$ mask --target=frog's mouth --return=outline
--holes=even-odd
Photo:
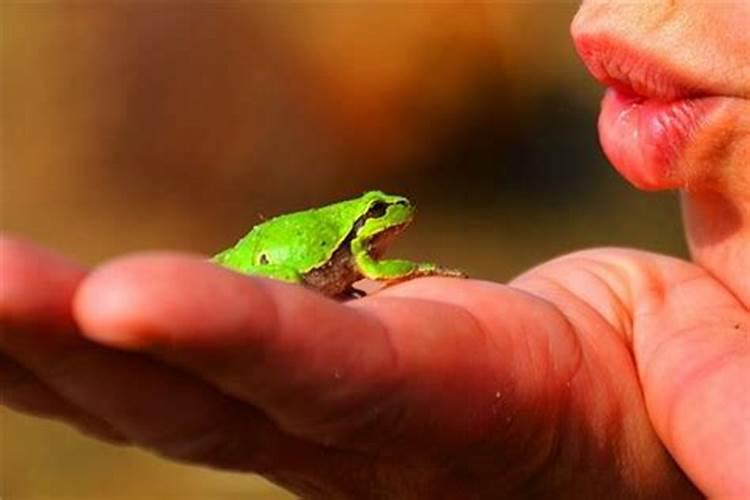
[[[382,256],[393,241],[409,224],[412,220],[407,220],[402,223],[392,226],[377,234],[372,238],[370,240],[368,244],[368,252],[373,258],[378,259]]]

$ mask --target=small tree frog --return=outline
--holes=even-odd
[[[430,263],[417,263],[404,260],[379,260],[391,242],[413,220],[414,208],[406,197],[385,194],[380,191],[370,191],[355,199],[339,202],[326,206],[278,216],[255,226],[232,247],[217,254],[212,260],[220,265],[246,274],[263,276],[310,287],[330,296],[341,297],[361,294],[352,285],[363,277],[389,284],[423,276],[465,277],[462,272]]]

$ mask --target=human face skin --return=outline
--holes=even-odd
[[[572,24],[572,33],[578,52],[593,75],[607,87],[599,120],[599,134],[603,149],[617,170],[636,187],[653,190],[676,188],[682,190],[684,215],[690,248],[696,262],[709,269],[750,307],[750,281],[746,278],[750,257],[750,1],[665,0],[629,1],[585,0]]]

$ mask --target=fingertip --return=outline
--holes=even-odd
[[[63,327],[68,329],[73,323],[70,308],[70,302],[77,286],[85,275],[85,269],[59,254],[14,235],[4,234],[0,236],[0,322],[26,325],[42,325],[47,328]]]
[[[139,254],[118,259],[104,265],[90,275],[80,287],[74,300],[75,315],[84,334],[95,341],[118,348],[139,349],[178,342],[214,344],[228,341],[252,323],[260,327],[268,320],[268,299],[255,280],[221,268],[201,257],[182,254],[161,252]]]
[[[93,271],[79,287],[73,300],[73,312],[83,334],[87,337],[105,344],[125,348],[137,348],[143,345],[143,336],[130,334],[135,328],[133,315],[128,311],[137,311],[141,308],[135,288],[137,276],[131,276],[126,259],[117,259]]]

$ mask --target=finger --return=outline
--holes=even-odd
[[[750,424],[750,313],[706,272],[699,270],[674,281],[663,296],[659,296],[651,309],[637,318],[640,335],[636,335],[634,348],[644,385],[644,392],[651,416],[657,431],[681,466],[709,498],[744,498],[750,491]]]
[[[630,439],[639,458],[645,457],[643,444],[649,441],[652,427],[679,466],[702,491],[712,498],[738,498],[744,496],[726,489],[730,485],[747,484],[746,468],[750,460],[750,437],[746,423],[750,410],[750,398],[743,397],[742,391],[749,385],[747,337],[742,329],[750,320],[742,304],[702,268],[682,260],[645,252],[620,249],[602,249],[576,253],[553,261],[523,278],[527,285],[553,284],[552,290],[564,288],[581,298],[619,331],[615,337],[632,350],[626,354],[635,364],[639,383],[638,396],[644,398],[648,420],[639,435]],[[613,363],[614,358],[608,355],[606,371],[618,376],[618,393],[628,386],[627,366]],[[626,408],[629,422],[640,420],[640,404],[633,398]],[[601,353],[606,348],[607,338],[598,335],[592,345]],[[606,377],[600,376],[598,385],[606,386]],[[657,471],[659,467],[651,465],[648,470]]]
[[[105,421],[130,441],[173,459],[207,464],[215,467],[259,472],[288,466],[286,462],[292,455],[308,456],[315,450],[298,440],[286,436],[259,412],[218,392],[206,384],[174,369],[133,354],[114,352],[84,343],[61,343],[53,348],[38,346],[43,340],[26,333],[2,345],[3,349],[25,364],[44,384],[74,403],[88,414]]]
[[[41,416],[57,418],[94,436],[115,443],[137,444],[171,459],[229,470],[259,473],[298,493],[315,494],[320,497],[333,497],[332,493],[320,495],[321,488],[344,489],[351,486],[350,479],[365,469],[365,460],[337,449],[321,447],[287,435],[259,412],[208,389],[200,390],[198,382],[182,380],[175,374],[170,381],[163,367],[155,368],[136,359],[118,361],[111,356],[102,357],[101,362],[109,366],[109,371],[97,370],[93,378],[89,369],[68,365],[64,375],[56,374],[51,379],[52,391],[32,378],[30,372],[21,368],[14,373],[0,367],[0,386],[3,390],[3,402],[21,411]],[[58,390],[87,409],[83,411],[57,396]],[[86,357],[76,353],[78,360]],[[318,478],[326,478],[322,485]],[[50,375],[41,368],[40,373]]]
[[[84,342],[48,342],[31,332],[16,333],[3,339],[0,350],[10,353],[26,365],[31,373],[55,394],[59,394],[82,410],[80,420],[62,417],[71,424],[102,422],[129,442],[149,449],[163,456],[176,460],[207,465],[216,468],[259,473],[300,492],[310,491],[310,478],[326,477],[334,484],[346,484],[346,478],[363,467],[363,460],[335,449],[325,448],[286,434],[260,412],[249,406],[226,396],[203,382],[172,368],[135,354],[115,352]],[[49,408],[52,398],[43,403]]]
[[[29,327],[45,329],[55,333],[72,329],[73,319],[69,305],[75,289],[86,272],[83,268],[52,252],[19,238],[4,236],[0,238],[0,324],[1,330],[0,337],[8,336],[8,329]],[[124,438],[107,423],[81,410],[40,382],[36,376],[11,359],[0,355],[0,399],[3,404],[25,413],[64,421],[84,432],[111,442],[124,442]]]
[[[85,274],[85,269],[58,255],[22,239],[5,235],[0,237],[0,325],[12,325],[35,326],[52,331],[72,330],[74,323],[70,303],[77,287]]]
[[[261,406],[287,429],[298,427],[294,418],[307,414],[306,426],[314,420],[328,421],[334,413],[358,410],[374,389],[384,391],[393,373],[394,354],[388,339],[375,318],[301,288],[264,280],[249,279],[196,258],[170,255],[148,255],[116,262],[96,272],[85,282],[76,298],[76,315],[86,334],[101,343],[122,348],[144,349],[200,375],[233,396]]]
[[[59,420],[75,427],[80,431],[106,441],[117,443],[123,443],[127,440],[109,424],[89,414],[83,412],[43,384],[30,372],[13,361],[0,356],[0,403],[21,412],[37,416]]]

